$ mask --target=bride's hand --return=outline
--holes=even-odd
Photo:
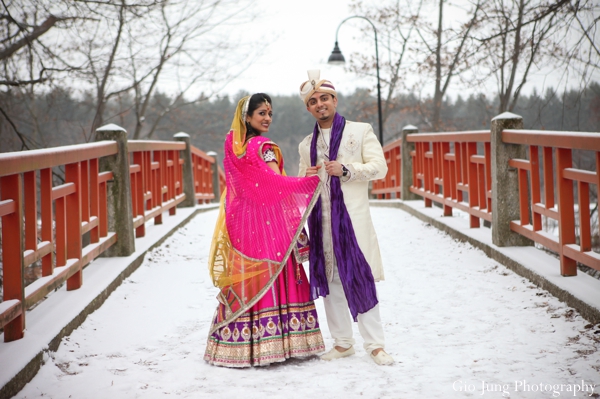
[[[321,165],[316,165],[318,166],[311,166],[307,168],[305,176],[307,177],[312,176],[314,176],[318,174],[318,171],[321,167]]]

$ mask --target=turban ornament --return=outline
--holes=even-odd
[[[321,92],[330,94],[337,97],[337,93],[332,83],[328,80],[320,79],[320,70],[308,70],[308,80],[301,84],[300,89],[300,96],[305,104],[307,106],[308,101],[315,92]]]

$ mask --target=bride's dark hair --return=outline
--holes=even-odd
[[[264,93],[257,93],[253,94],[249,100],[247,115],[252,116],[255,110],[260,107],[261,104],[268,102],[272,107],[272,101],[270,96]],[[249,123],[245,121],[247,133],[246,131],[246,141],[251,138],[260,135],[260,133],[255,131]]]

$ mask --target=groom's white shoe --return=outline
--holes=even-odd
[[[383,350],[381,350],[376,354],[378,355],[374,355],[372,352],[370,356],[376,364],[381,365],[390,365],[394,363],[394,359],[388,354]]]
[[[320,359],[327,361],[338,359],[350,356],[355,354],[355,351],[353,347],[351,347],[346,350],[342,352],[338,351],[335,347],[328,352],[320,356]]]

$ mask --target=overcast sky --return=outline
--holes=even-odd
[[[327,60],[334,46],[336,28],[343,19],[351,15],[349,9],[350,0],[305,0],[299,1],[257,0],[258,17],[251,25],[250,32],[261,32],[256,51],[261,57],[224,89],[231,95],[242,89],[251,92],[263,91],[271,94],[296,94],[301,83],[307,79],[307,69],[322,69],[322,77],[331,80],[335,85],[337,90],[353,91],[356,84],[375,87],[375,80],[365,79],[358,82],[355,75],[345,72],[343,67],[327,65]],[[361,23],[367,25],[366,21],[355,20],[345,23],[341,29],[339,38],[342,51],[347,55],[363,47],[355,38],[361,34],[359,27]],[[370,50],[374,54],[374,38],[372,48],[364,48],[366,55]]]

